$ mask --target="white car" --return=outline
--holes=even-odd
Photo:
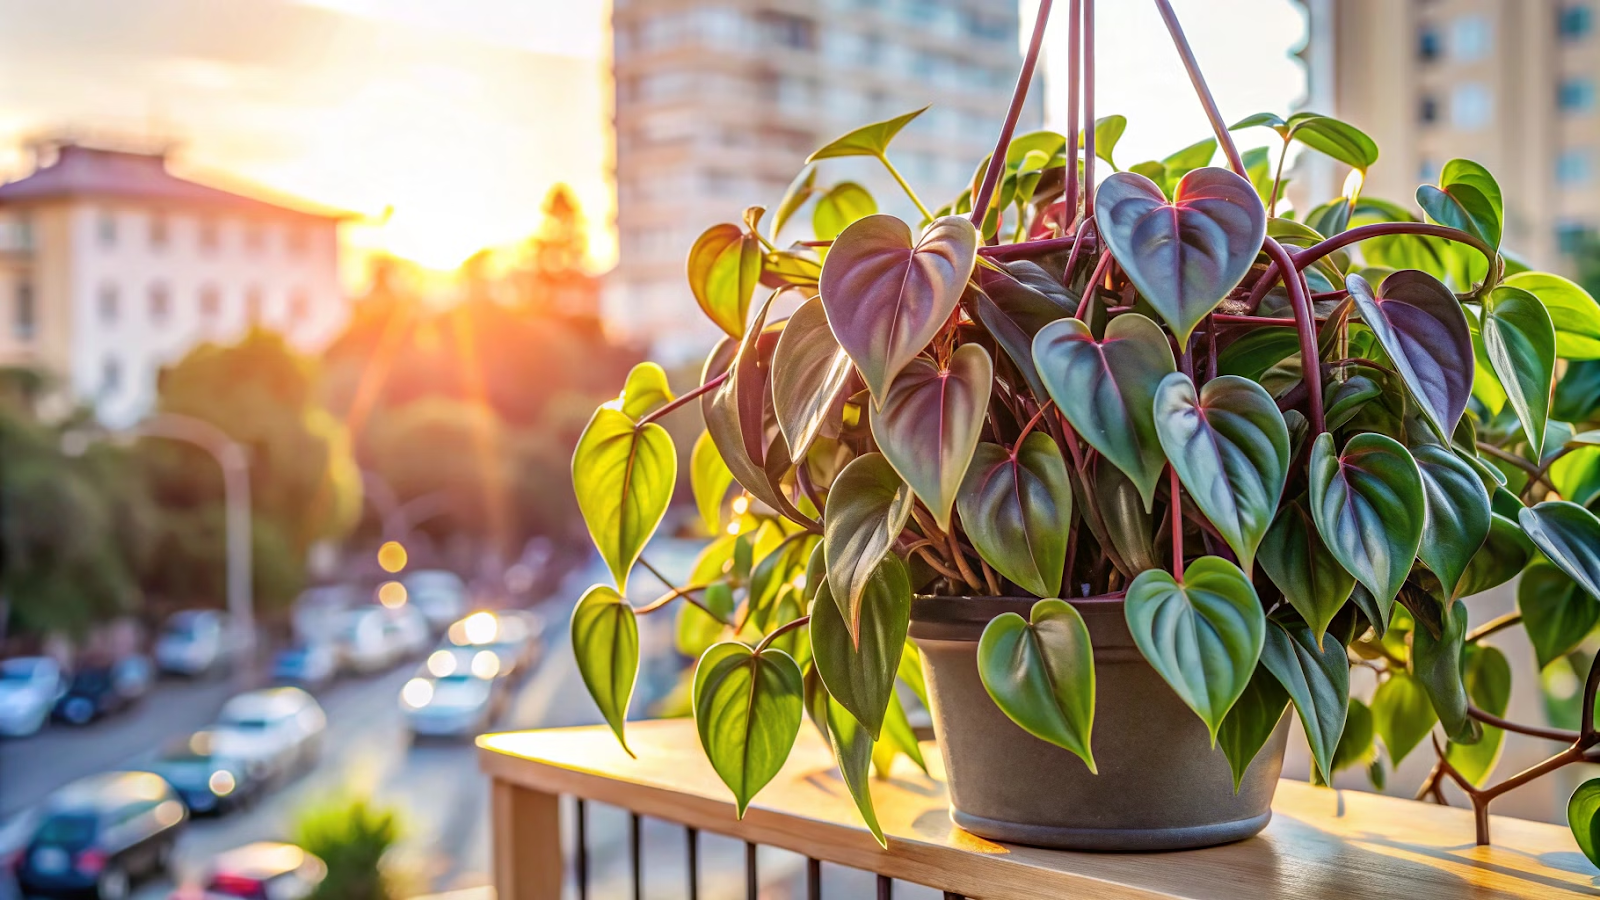
[[[342,669],[360,674],[370,674],[388,669],[396,663],[403,653],[400,631],[390,626],[386,611],[380,607],[363,607],[345,612],[339,620],[335,636],[339,649]]]
[[[496,717],[502,712],[507,699],[507,689],[499,655],[490,648],[445,646],[433,651],[415,676],[403,686],[400,700],[409,730],[417,736],[473,736],[488,730]]]
[[[467,588],[461,578],[452,571],[436,569],[426,569],[408,573],[403,580],[408,602],[421,610],[431,627],[436,631],[442,631],[464,614],[467,608]]]
[[[192,677],[207,674],[228,663],[232,655],[232,637],[226,614],[215,610],[184,610],[172,614],[166,621],[155,644],[154,653],[157,665],[164,672]]]
[[[425,614],[413,605],[408,603],[396,608],[378,607],[384,615],[386,629],[390,632],[391,640],[398,646],[398,656],[402,658],[418,658],[431,647],[433,642],[431,629]]]
[[[30,735],[38,731],[49,718],[52,708],[65,690],[65,682],[58,664],[48,657],[18,657],[0,660],[0,735],[17,737]]]
[[[323,710],[310,694],[296,687],[277,687],[238,694],[224,705],[217,721],[211,728],[211,751],[216,756],[241,761],[262,777],[272,777],[309,769],[319,759],[326,718]]]

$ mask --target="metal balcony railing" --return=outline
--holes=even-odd
[[[891,898],[899,885],[921,885],[919,896],[989,900],[1064,898],[1215,898],[1219,900],[1281,900],[1285,898],[1534,898],[1600,894],[1600,880],[1565,827],[1495,816],[1493,846],[1475,847],[1472,812],[1353,791],[1336,791],[1286,779],[1279,784],[1272,822],[1260,837],[1222,847],[1165,854],[1099,854],[1060,852],[993,843],[965,833],[949,822],[937,748],[924,750],[934,774],[926,777],[907,762],[871,789],[890,846],[882,850],[860,821],[820,737],[806,724],[785,769],[757,796],[743,820],[735,819],[732,798],[701,755],[693,723],[685,719],[628,723],[631,759],[606,728],[569,728],[480,737],[480,765],[491,778],[494,874],[499,900],[600,900],[711,896],[708,879],[718,875],[718,897],[736,896],[740,873],[746,898],[794,895],[786,890],[792,880],[812,900],[824,896],[824,867],[841,866],[863,871],[877,898]],[[597,814],[621,827],[612,806],[625,811],[628,872],[598,871],[593,860]],[[782,887],[763,886],[757,848],[781,848],[805,858]],[[711,833],[743,842],[743,873],[736,854],[707,854],[703,838]],[[663,839],[656,820],[682,827],[682,843]],[[682,853],[682,867],[662,865],[662,852]],[[852,899],[873,895],[863,884],[842,895]]]

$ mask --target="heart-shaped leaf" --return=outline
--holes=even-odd
[[[1225,717],[1219,730],[1217,741],[1229,761],[1236,793],[1249,766],[1276,728],[1289,702],[1289,696],[1277,679],[1263,666],[1258,665],[1243,692]]]
[[[1112,318],[1101,340],[1095,340],[1088,326],[1077,319],[1060,319],[1040,331],[1033,342],[1033,355],[1039,373],[1058,408],[1082,439],[1131,478],[1149,512],[1152,506],[1155,488],[1166,462],[1155,429],[1153,409],[1156,386],[1176,368],[1166,336],[1152,320],[1133,312]]]
[[[1523,572],[1517,591],[1517,601],[1524,628],[1535,651],[1537,664],[1541,669],[1575,649],[1588,635],[1600,620],[1600,602],[1586,594],[1558,568],[1546,560],[1540,558]]]
[[[1583,507],[1567,501],[1547,501],[1519,512],[1519,522],[1527,535],[1544,555],[1593,598],[1600,602],[1600,519]]]
[[[1371,706],[1376,731],[1386,747],[1392,764],[1396,766],[1425,738],[1437,720],[1437,716],[1422,684],[1405,670],[1390,668],[1388,677],[1377,687]]]
[[[670,501],[677,474],[677,457],[671,438],[662,426],[652,423],[640,427],[619,409],[602,407],[594,414],[579,440],[572,462],[572,481],[580,509],[592,539],[611,572],[619,591],[625,591],[629,571],[659,524]]]
[[[1541,456],[1556,361],[1556,335],[1549,312],[1536,296],[1518,288],[1502,286],[1490,292],[1483,302],[1483,318],[1480,326],[1484,347],[1492,367],[1528,437],[1535,457]]]
[[[720,533],[724,527],[722,507],[727,492],[733,481],[732,473],[723,461],[708,432],[702,432],[692,448],[690,474],[691,486],[697,509],[708,532],[714,535]]]
[[[881,402],[891,381],[931,340],[955,310],[976,262],[977,234],[971,222],[962,216],[944,216],[931,223],[914,244],[909,226],[893,216],[872,215],[852,223],[837,237],[824,263],[820,284],[823,305],[836,338],[860,371],[874,398]]]
[[[1593,865],[1600,866],[1600,777],[1581,784],[1569,800],[1567,811],[1569,826],[1580,849]]]
[[[837,416],[836,406],[852,371],[850,360],[840,347],[829,326],[820,296],[811,298],[801,305],[788,320],[774,350],[771,379],[774,410],[778,424],[794,458],[802,458],[831,416]]]
[[[1408,576],[1421,540],[1426,516],[1422,479],[1416,463],[1406,449],[1392,438],[1376,433],[1359,433],[1347,443],[1342,454],[1336,452],[1332,435],[1324,432],[1314,443],[1309,465],[1310,509],[1318,532],[1335,559],[1383,604],[1391,603]]]
[[[914,501],[911,491],[881,454],[869,453],[852,460],[840,473],[830,489],[823,544],[829,588],[853,637],[858,634],[862,597],[867,585],[907,521]]]
[[[1447,287],[1432,276],[1418,270],[1405,270],[1388,275],[1375,295],[1370,284],[1358,274],[1347,277],[1346,286],[1365,323],[1372,331],[1422,411],[1442,438],[1452,434],[1465,408],[1471,392],[1474,364],[1469,326],[1460,304]]]
[[[1349,664],[1344,645],[1338,641],[1321,642],[1321,636],[1300,623],[1286,624],[1275,619],[1268,619],[1261,662],[1283,686],[1296,706],[1315,762],[1325,781],[1331,780],[1333,757],[1345,725],[1349,687]]]
[[[1265,635],[1266,622],[1258,597],[1248,578],[1232,562],[1206,555],[1189,564],[1181,585],[1165,570],[1153,569],[1140,573],[1127,588],[1124,611],[1134,641],[1148,661],[1192,710],[1206,723],[1214,744],[1221,721],[1245,688],[1260,657]]]
[[[1005,577],[1036,597],[1059,596],[1071,519],[1072,495],[1067,469],[1059,447],[1048,435],[1033,431],[1013,452],[1000,444],[979,443],[956,501],[966,533],[981,557]]]
[[[1272,521],[1286,481],[1289,462],[1289,437],[1286,424],[1271,396],[1259,384],[1237,376],[1223,375],[1209,381],[1197,395],[1193,382],[1182,372],[1171,373],[1160,382],[1154,400],[1154,424],[1161,446],[1194,501],[1248,571],[1252,566],[1257,548]]]
[[[1572,360],[1600,359],[1600,304],[1584,289],[1570,280],[1557,275],[1541,272],[1526,272],[1512,275],[1503,282],[1507,286],[1522,289],[1534,294],[1547,309],[1556,332],[1557,354],[1560,358]]]
[[[1068,750],[1082,759],[1092,773],[1097,773],[1090,745],[1095,703],[1095,674],[1090,636],[1081,615],[1070,604],[1058,599],[1043,599],[1034,604],[1027,620],[1015,613],[1007,612],[991,620],[983,632],[977,651],[979,674],[989,695],[1005,715],[1031,735]]]
[[[1110,164],[1115,172],[1116,166],[1113,157],[1114,148],[1121,138],[1126,129],[1127,119],[1120,115],[1111,115],[1098,118],[1094,125],[1095,156]]]
[[[759,630],[764,632],[772,625],[771,617],[784,591],[805,569],[820,543],[818,538],[802,531],[786,538],[774,549],[762,556],[753,569],[748,590],[749,621]]]
[[[1500,189],[1492,175],[1482,166],[1469,160],[1451,159],[1441,170],[1439,186],[1425,185],[1419,187],[1416,194],[1418,205],[1437,223],[1464,231],[1475,236],[1493,249],[1498,249],[1502,234],[1503,206]]]
[[[1504,716],[1509,706],[1512,676],[1509,663],[1503,653],[1492,645],[1468,645],[1464,649],[1463,680],[1473,704],[1495,716]],[[1504,730],[1484,725],[1482,739],[1473,744],[1448,743],[1445,756],[1461,775],[1481,788],[1498,761],[1503,744]]]
[[[869,192],[862,186],[854,182],[847,181],[837,184],[819,195],[812,213],[813,227],[817,241],[833,241],[847,226],[857,220],[878,213],[877,204]]]
[[[1307,146],[1324,153],[1336,160],[1364,172],[1377,162],[1379,152],[1376,143],[1362,131],[1340,120],[1331,117],[1314,114],[1300,114],[1289,119],[1287,123],[1289,135]]]
[[[1218,355],[1218,373],[1226,375],[1236,375],[1258,381],[1266,372],[1300,352],[1297,330],[1291,327],[1259,327],[1251,330],[1230,343]]]
[[[875,746],[872,738],[844,707],[831,697],[813,668],[806,673],[805,694],[808,715],[827,740],[839,768],[842,779],[864,822],[881,846],[887,846],[875,809],[869,786],[869,779]]]
[[[786,190],[775,212],[771,233],[774,241],[776,241],[785,224],[816,192],[815,184],[817,171],[815,166],[807,165],[793,180]]]
[[[992,360],[979,344],[963,344],[952,353],[947,368],[942,370],[926,359],[911,360],[891,382],[878,407],[870,415],[872,432],[881,452],[932,513],[941,528],[948,528],[950,512],[975,450],[987,410],[993,379]]]
[[[1493,513],[1488,537],[1469,563],[1452,597],[1468,597],[1508,582],[1522,572],[1536,551],[1533,545],[1516,522],[1497,513]]]
[[[1098,232],[1117,261],[1143,295],[1169,325],[1183,348],[1192,330],[1242,280],[1260,251],[1266,231],[1266,215],[1260,200],[1250,182],[1223,168],[1197,168],[1182,177],[1169,204],[1157,183],[1132,172],[1113,173],[1097,189],[1095,216]]]
[[[915,730],[909,719],[900,696],[892,693],[886,714],[881,738],[875,744],[873,750],[873,765],[881,778],[889,777],[894,760],[899,755],[904,755],[926,775],[929,771],[921,750]]]
[[[1262,542],[1258,559],[1267,575],[1289,603],[1307,622],[1320,648],[1329,623],[1349,599],[1356,581],[1329,551],[1317,530],[1304,495],[1283,506]]]
[[[646,361],[636,365],[630,370],[618,401],[618,406],[624,414],[634,421],[671,401],[673,397],[665,371],[657,363]]]
[[[825,580],[819,587],[811,608],[811,639],[814,665],[831,695],[861,723],[875,741],[881,735],[885,713],[893,692],[896,675],[908,632],[911,598],[911,590],[905,564],[893,553],[884,556],[863,590],[858,631],[852,636]]]
[[[778,773],[791,751],[802,718],[803,684],[800,668],[787,653],[770,647],[758,654],[742,643],[724,642],[707,649],[696,667],[693,686],[693,713],[702,747],[717,774],[735,795],[738,818],[742,818],[753,796]]]
[[[910,122],[926,110],[927,106],[889,119],[861,126],[830,142],[811,154],[806,160],[807,164],[823,159],[856,156],[882,157],[893,138]]]
[[[1077,303],[1061,284],[1057,277],[1032,261],[1023,260],[1004,264],[1004,273],[982,268],[976,273],[982,290],[970,290],[965,301],[976,314],[976,318],[995,339],[1037,395],[1045,395],[1046,389],[1038,373],[1033,356],[1033,340],[1041,329],[1058,319],[1073,315]]]
[[[1467,625],[1467,611],[1462,601],[1456,600],[1441,616],[1441,633],[1436,637],[1420,620],[1412,635],[1412,670],[1428,695],[1442,727],[1450,740],[1465,744],[1476,743],[1481,737],[1481,726],[1467,714],[1468,700],[1462,676],[1461,657]],[[1423,597],[1421,603],[1436,602],[1430,597]]]
[[[638,671],[639,655],[639,637],[636,616],[631,606],[609,585],[595,585],[586,591],[574,607],[570,629],[575,661],[586,688],[625,750],[634,755],[625,743],[624,726]]]
[[[761,276],[762,250],[759,241],[736,225],[724,223],[710,227],[697,239],[690,252],[687,264],[687,275],[691,290],[705,315],[727,334],[735,338],[743,337],[753,292]]]
[[[1439,579],[1447,594],[1453,596],[1472,558],[1487,538],[1491,527],[1491,512],[1489,495],[1476,471],[1448,448],[1431,443],[1412,448],[1411,452],[1422,479],[1425,513],[1423,537],[1416,554]]]

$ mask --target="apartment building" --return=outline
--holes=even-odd
[[[949,201],[969,182],[978,163],[993,147],[1020,65],[1018,5],[987,0],[614,0],[615,160],[619,265],[609,277],[604,302],[608,323],[653,343],[656,354],[683,360],[705,349],[717,335],[703,322],[684,278],[684,260],[698,233],[716,222],[736,221],[747,204],[775,206],[810,151],[851,128],[932,104],[894,143],[890,157],[931,208]],[[871,189],[883,210],[914,219],[914,209],[874,159],[827,160],[817,183],[854,179]],[[1042,100],[1035,91],[1018,133],[1040,127]],[[809,237],[802,222],[784,237]]]
[[[309,351],[328,342],[345,320],[346,306],[338,275],[338,213],[294,201],[271,201],[185,180],[167,172],[165,154],[48,143],[36,147],[38,166],[31,175],[0,186],[0,367],[36,368],[55,381],[59,399],[90,404],[105,423],[118,427],[138,420],[154,405],[158,371],[202,341],[233,341],[255,323],[281,331],[296,345]]]

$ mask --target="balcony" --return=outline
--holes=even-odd
[[[949,898],[1219,898],[1226,900],[1301,898],[1535,898],[1593,894],[1596,879],[1566,828],[1494,816],[1494,846],[1475,847],[1471,812],[1285,780],[1277,790],[1273,821],[1260,837],[1212,849],[1162,854],[1096,854],[1055,852],[988,842],[956,829],[948,820],[939,754],[929,746],[930,779],[907,764],[890,779],[873,783],[874,798],[890,847],[881,850],[859,819],[820,737],[806,725],[784,770],[759,794],[743,820],[735,820],[733,801],[700,752],[692,720],[662,720],[628,724],[633,760],[602,726],[488,735],[479,740],[481,768],[491,777],[494,874],[500,900],[555,900],[619,895],[593,890],[583,823],[595,802],[632,812],[632,896],[700,896],[702,874],[696,852],[700,831],[746,841],[747,897],[757,897],[756,846],[781,848],[804,856],[805,897],[822,897],[822,866],[841,865],[876,874],[877,897],[892,898],[895,882],[927,886]],[[685,827],[686,884],[669,884],[642,871],[637,836],[641,816]],[[574,798],[573,833],[563,834],[563,798]]]

